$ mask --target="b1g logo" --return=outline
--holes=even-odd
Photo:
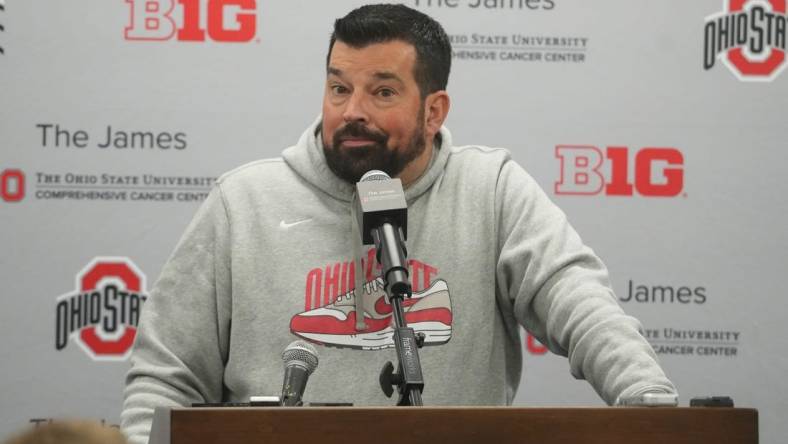
[[[91,358],[102,361],[113,360],[121,361],[128,358],[136,334],[136,330],[143,302],[147,299],[145,276],[130,259],[122,257],[96,257],[76,275],[76,290],[57,297],[55,336],[55,346],[58,351],[63,350],[71,339],[80,345]]]
[[[635,189],[641,196],[658,197],[670,197],[679,195],[683,191],[684,175],[683,165],[684,161],[682,153],[674,148],[644,148],[634,153],[634,181],[629,177],[630,151],[627,147],[607,147],[605,154],[595,146],[571,145],[558,145],[555,152],[560,164],[560,178],[555,184],[555,195],[597,195],[603,192],[609,196],[633,196]],[[609,167],[607,177],[602,169],[607,163]]]
[[[786,0],[725,0],[724,11],[705,18],[704,35],[704,70],[714,68],[715,62],[719,58],[741,81],[773,81],[786,66],[786,38],[788,34],[788,17],[786,13]]]
[[[15,169],[6,169],[1,171],[0,172],[0,199],[6,202],[20,202],[25,196],[25,175],[21,170]]]
[[[176,0],[124,0],[130,7],[129,25],[125,28],[125,40],[165,41],[174,38],[179,41],[202,42],[208,39],[219,42],[248,42],[255,38],[257,30],[257,0]]]

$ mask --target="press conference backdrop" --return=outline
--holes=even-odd
[[[437,18],[451,35],[454,57],[449,89],[453,106],[447,123],[457,143],[507,147],[566,213],[586,242],[607,262],[620,305],[643,321],[645,331],[686,405],[692,396],[730,395],[738,405],[760,409],[762,442],[777,443],[787,434],[786,275],[786,138],[786,0],[619,1],[607,0],[410,0],[405,3]],[[0,0],[0,243],[1,319],[0,438],[34,421],[77,416],[118,424],[128,355],[140,309],[172,248],[218,175],[248,161],[280,155],[320,113],[328,40],[333,20],[362,3],[358,1],[170,0]],[[571,378],[566,359],[552,355],[524,333],[524,375],[515,404],[535,406],[603,405],[587,383]],[[116,295],[112,313],[85,295],[96,291]],[[117,323],[110,334],[100,322],[107,316]]]

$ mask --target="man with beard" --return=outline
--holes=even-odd
[[[278,394],[282,377],[281,351],[296,337],[316,343],[320,354],[320,368],[311,376],[305,400],[352,402],[356,405],[392,405],[378,386],[378,374],[384,362],[394,359],[391,308],[384,291],[372,248],[362,249],[353,207],[355,183],[368,171],[376,168],[402,180],[408,205],[408,240],[413,296],[404,302],[406,320],[431,346],[420,353],[426,384],[423,399],[427,405],[510,405],[520,382],[522,360],[519,327],[523,326],[556,353],[568,356],[572,376],[587,379],[607,403],[646,392],[674,393],[634,318],[624,315],[613,294],[604,265],[580,239],[561,212],[504,149],[455,145],[443,124],[451,104],[446,90],[451,60],[450,42],[440,25],[426,15],[401,5],[362,6],[336,22],[329,49],[322,115],[281,158],[262,160],[245,165],[221,177],[173,252],[143,310],[128,377],[122,424],[133,442],[144,443],[155,406],[187,406],[196,402],[248,401],[249,396]]]

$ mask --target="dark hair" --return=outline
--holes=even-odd
[[[414,67],[414,77],[419,87],[422,99],[432,92],[446,89],[451,65],[451,46],[447,35],[439,23],[425,14],[400,4],[378,4],[363,6],[352,11],[342,18],[336,19],[331,37],[327,60],[328,65],[334,44],[338,40],[354,48],[362,48],[371,44],[400,40],[413,45],[416,51],[416,59]]]

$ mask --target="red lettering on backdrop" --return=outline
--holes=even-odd
[[[174,7],[172,1],[165,2],[166,6],[162,6],[162,2],[150,0],[141,1],[139,0],[126,0],[130,5],[131,10],[130,15],[130,23],[125,29],[125,38],[128,40],[168,40],[175,34],[176,30],[175,22],[170,16]]]
[[[256,8],[256,0],[211,0],[208,5],[208,33],[213,40],[231,42],[242,42],[252,40],[256,33],[256,17],[254,13],[247,12],[243,13],[238,13],[235,18],[238,25],[238,30],[228,29],[224,27],[224,8],[229,5],[233,5],[237,6],[242,10],[250,11]]]
[[[205,32],[200,27],[200,0],[178,0],[183,7],[183,28],[178,30],[177,35],[177,39],[181,41],[205,41]],[[221,15],[218,19],[222,19]]]
[[[597,147],[580,145],[576,146],[558,145],[555,152],[560,164],[560,178],[555,184],[555,193],[570,195],[594,195],[602,191],[604,187],[604,177],[600,171],[604,160],[602,152]]]
[[[560,178],[555,184],[555,193],[561,195],[594,195],[604,191],[607,196],[632,196],[635,189],[640,195],[649,196],[674,197],[682,193],[684,179],[684,156],[678,149],[670,147],[657,148],[653,147],[646,147],[636,153],[634,165],[634,183],[629,177],[629,148],[613,146],[607,148],[606,156],[609,161],[610,179],[607,185],[601,171],[604,159],[600,150],[592,146],[572,146],[558,145],[555,151],[560,163]]]
[[[637,189],[641,194],[651,196],[675,196],[682,192],[683,186],[683,171],[681,167],[684,162],[683,156],[681,152],[672,148],[644,148],[637,154],[636,161],[636,170],[635,185]],[[664,168],[662,173],[666,181],[664,184],[656,184],[652,183],[652,168],[654,161],[663,161],[674,168]]]
[[[206,41],[206,35],[212,40],[220,42],[246,42],[254,40],[257,30],[257,0],[176,0],[181,7],[175,10],[175,0],[125,0],[130,6],[130,23],[125,29],[125,39],[130,40],[169,40],[175,35],[179,41],[194,42]],[[182,28],[178,29],[174,14],[180,14]],[[201,27],[204,22],[207,28]]]
[[[631,196],[633,193],[633,185],[627,182],[629,177],[628,168],[628,147],[607,147],[607,156],[611,162],[611,178],[610,183],[606,185],[606,195]]]

